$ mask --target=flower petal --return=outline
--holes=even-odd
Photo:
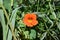
[[[36,20],[37,16],[36,18],[36,14],[32,13],[31,16],[32,18]]]
[[[38,24],[38,21],[37,20],[33,20],[32,25],[34,25],[34,26]]]

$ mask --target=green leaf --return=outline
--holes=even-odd
[[[19,0],[20,5],[23,1],[24,0]]]
[[[9,28],[8,33],[8,35],[7,40],[12,40],[12,34]]]
[[[3,0],[0,0],[0,4],[3,4]]]
[[[51,20],[52,19],[56,19],[56,15],[55,12],[52,12],[52,15],[50,15]]]
[[[29,38],[29,31],[24,31],[25,38]]]
[[[12,24],[13,27],[12,27],[14,30],[15,23],[15,19],[17,14],[16,13],[18,9],[17,7],[16,9],[12,11],[12,14],[10,20]],[[9,28],[8,39],[9,40],[13,39],[12,38],[12,34]]]
[[[13,6],[13,4],[14,0],[11,0],[11,6]]]
[[[60,31],[60,22],[59,23],[58,21],[57,26]]]
[[[15,31],[15,36],[19,36],[18,32],[19,33],[20,33],[20,29],[19,32],[16,28]]]
[[[2,25],[3,31],[3,40],[8,40],[6,38],[7,36],[8,28],[6,24],[5,25],[4,13],[2,9],[0,9],[0,20]]]
[[[51,19],[55,19],[53,15],[50,15],[50,17]]]
[[[57,15],[58,18],[60,18],[60,12],[58,12]]]
[[[32,30],[31,28],[30,39],[35,39],[36,37],[36,32],[33,28]]]
[[[19,8],[15,8],[12,12],[12,16],[11,14],[10,20],[12,24],[13,28],[15,25],[15,21],[18,9],[20,8],[18,7]]]
[[[19,27],[26,27],[26,26],[21,19],[18,23]]]
[[[46,14],[42,14],[41,12],[33,12],[39,16],[37,17],[42,17],[42,18],[46,16]]]
[[[40,26],[36,26],[41,30],[39,31],[44,31],[44,25],[41,21],[39,25]]]
[[[42,40],[46,37],[47,32],[43,33],[41,38],[39,39]]]
[[[48,1],[52,1],[50,0],[45,0]]]
[[[13,27],[12,27],[14,30],[15,23],[15,19],[17,14],[16,13],[18,9],[17,7],[16,9],[12,11],[12,16],[11,14],[10,20],[12,24]],[[9,28],[8,39],[6,40],[12,40],[12,34]]]
[[[11,0],[4,0],[4,4],[5,8],[9,11],[10,14],[11,8]]]
[[[17,0],[14,0],[14,2],[13,7],[16,8],[18,7],[18,2],[15,1]]]
[[[34,4],[36,0],[30,0],[28,1],[32,4]]]
[[[43,20],[46,22],[49,20],[45,17],[43,17]]]
[[[1,6],[2,4],[3,6],[3,0],[0,0],[0,8]]]
[[[50,34],[53,38],[55,40],[59,40],[59,39],[56,34],[52,33],[52,35],[50,32]]]

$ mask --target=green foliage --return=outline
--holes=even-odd
[[[60,22],[59,23],[58,21],[57,26],[60,31]]]
[[[32,29],[31,28],[30,39],[35,39],[36,37],[36,31]]]
[[[11,0],[4,0],[4,5],[6,9],[10,12],[11,10]]]
[[[46,36],[47,32],[43,33],[41,36],[43,37],[40,37],[40,40],[43,40]]]
[[[4,40],[6,40],[8,29],[7,25],[5,23],[4,13],[2,9],[0,9],[0,20],[2,25],[3,31],[3,36],[4,34],[3,39]]]
[[[60,0],[0,0],[0,24],[1,22],[0,26],[1,24],[2,26],[3,31],[2,29],[3,32],[3,40],[59,40],[60,36]],[[35,13],[37,16],[38,24],[37,25],[32,27],[32,28],[27,27],[24,23],[23,21],[24,15],[27,13]]]

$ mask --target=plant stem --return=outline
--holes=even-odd
[[[11,0],[11,6],[13,6],[13,0]]]
[[[37,13],[39,9],[39,0],[37,0],[38,4],[37,2]]]
[[[10,22],[9,17],[6,11],[4,6],[2,4],[2,8],[7,19],[8,23],[10,26],[13,38],[15,39],[13,40],[17,40],[14,33],[14,29],[12,29],[12,24]]]

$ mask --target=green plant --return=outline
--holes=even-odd
[[[0,0],[0,24],[1,22],[0,26],[1,24],[2,26],[3,31],[2,29],[3,33],[3,40],[59,40],[60,36],[60,8],[59,10],[60,6],[59,3],[60,5],[60,1],[58,0]],[[23,21],[24,15],[28,13],[34,13],[38,16],[37,17],[38,24],[33,27],[31,27],[31,28],[26,26]]]

